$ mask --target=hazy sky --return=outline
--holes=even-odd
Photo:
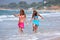
[[[30,3],[35,2],[39,2],[44,0],[0,0],[0,5],[5,4],[11,3],[12,2],[16,2],[17,3],[21,1],[25,1],[30,4]]]

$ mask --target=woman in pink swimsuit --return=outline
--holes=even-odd
[[[26,14],[25,14],[23,9],[21,9],[19,14],[14,14],[14,15],[19,17],[19,19],[18,23],[19,29],[22,33],[23,32],[24,26],[24,22],[26,18]]]

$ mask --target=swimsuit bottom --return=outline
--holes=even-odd
[[[24,28],[24,22],[19,22],[18,24],[19,28]]]
[[[33,24],[35,24],[35,25],[39,26],[39,20],[33,20]]]

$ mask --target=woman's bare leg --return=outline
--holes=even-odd
[[[38,27],[36,25],[35,28],[35,32],[37,32]]]
[[[34,25],[33,27],[33,32],[34,30]]]
[[[19,28],[19,32],[23,32],[23,29],[21,28]]]
[[[35,31],[35,25],[33,25],[33,31]]]

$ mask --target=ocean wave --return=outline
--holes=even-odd
[[[16,17],[13,15],[1,15],[0,17],[0,21],[9,20],[18,20],[18,17]],[[27,19],[31,18],[31,15],[27,15]]]
[[[0,22],[4,21],[8,21],[11,20],[9,21],[14,20],[18,20],[18,18],[7,18],[3,19],[0,19]]]
[[[1,10],[4,11],[20,11],[17,9],[3,9],[5,10]]]
[[[13,15],[0,15],[0,21],[9,20],[18,20],[18,17],[16,17]],[[48,17],[53,17],[60,16],[60,14],[58,13],[53,14],[55,13],[53,13],[49,14],[45,13],[47,14],[41,14],[44,18],[45,16]],[[29,19],[30,20],[32,16],[32,14],[26,14],[27,19]]]
[[[16,17],[13,15],[1,15],[0,18],[5,18],[12,17]]]
[[[18,18],[13,15],[1,15],[0,17],[0,21],[9,20],[18,20]]]

